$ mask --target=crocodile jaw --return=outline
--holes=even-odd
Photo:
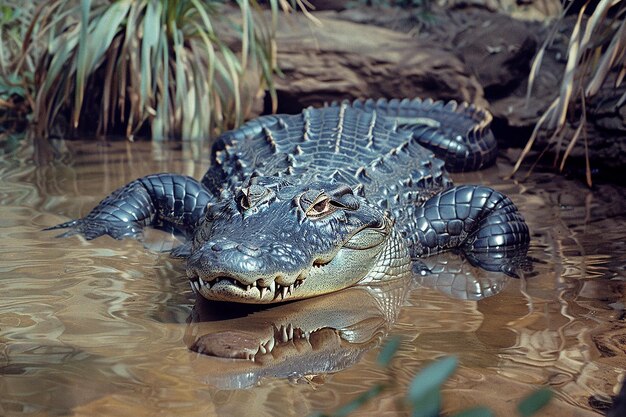
[[[301,272],[284,284],[278,283],[276,277],[266,277],[258,278],[250,284],[246,283],[245,278],[232,275],[217,275],[213,277],[189,277],[193,291],[210,300],[223,301],[235,301],[244,303],[261,304],[302,299],[332,292],[351,286],[363,280],[381,262],[380,257],[389,243],[386,239],[382,244],[365,250],[347,248],[343,247],[326,263],[317,262]],[[285,277],[281,275],[281,281],[285,282]]]
[[[312,264],[301,270],[291,273],[277,273],[266,276],[256,276],[240,275],[232,271],[228,272],[216,271],[212,274],[199,277],[198,273],[192,270],[188,272],[192,288],[197,293],[210,300],[225,301],[234,301],[243,303],[264,304],[308,298],[341,290],[364,280],[370,280],[373,275],[379,275],[389,268],[390,254],[397,253],[408,257],[404,244],[399,235],[393,228],[393,222],[386,217],[380,228],[365,228],[358,231],[346,242],[331,254],[318,257]]]

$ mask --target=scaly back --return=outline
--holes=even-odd
[[[254,173],[266,176],[288,177],[293,182],[302,182],[329,178],[354,186],[362,185],[367,195],[374,201],[379,200],[383,205],[396,206],[407,198],[411,200],[422,200],[451,184],[441,161],[416,141],[410,131],[399,128],[395,119],[382,116],[376,110],[366,111],[343,104],[338,106],[315,109],[311,107],[296,115],[277,115],[261,117],[245,124],[237,130],[225,133],[218,138],[213,148],[211,167],[203,179],[203,183],[217,196],[225,187],[232,190]]]

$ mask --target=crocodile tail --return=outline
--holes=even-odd
[[[515,276],[520,269],[527,269],[529,265],[526,255],[529,246],[530,234],[527,224],[515,205],[508,197],[497,191],[484,186],[463,185],[451,188],[436,195],[416,209],[416,230],[411,239],[413,255],[417,257],[452,249],[461,250],[472,263],[485,269],[493,271],[499,271]]]
[[[423,146],[433,151],[438,157],[446,162],[446,167],[449,171],[458,172],[477,170],[493,164],[497,155],[497,143],[490,128],[493,117],[490,112],[474,105],[463,102],[459,104],[453,100],[447,102],[428,99],[413,98],[415,99],[373,99],[350,101],[344,102],[355,108],[370,112],[375,112],[381,115],[395,120],[399,128],[411,131],[415,139]]]

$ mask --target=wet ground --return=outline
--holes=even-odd
[[[457,183],[485,183],[508,194],[524,213],[533,234],[530,255],[534,260],[534,271],[521,279],[504,280],[471,268],[451,255],[436,260],[438,265],[449,265],[466,284],[470,275],[490,287],[450,289],[452,273],[440,273],[439,289],[423,286],[417,278],[390,289],[372,289],[300,306],[291,310],[275,310],[257,320],[281,332],[277,317],[307,311],[329,311],[329,304],[350,307],[350,299],[364,315],[356,325],[338,323],[352,330],[353,344],[338,341],[320,331],[303,346],[290,336],[260,362],[220,361],[190,351],[186,344],[205,329],[198,323],[199,309],[192,311],[195,298],[185,277],[182,264],[135,241],[115,241],[107,237],[88,242],[77,237],[58,239],[41,229],[84,214],[113,189],[137,177],[150,173],[168,171],[201,177],[207,163],[191,145],[176,149],[158,144],[121,142],[112,144],[71,142],[62,144],[60,160],[38,168],[30,159],[33,150],[24,148],[0,160],[0,416],[97,415],[101,416],[208,415],[306,416],[315,410],[331,411],[391,375],[396,383],[357,415],[395,415],[410,379],[425,365],[444,355],[458,355],[460,368],[444,387],[444,412],[483,404],[503,415],[512,415],[517,401],[540,384],[554,388],[555,398],[539,416],[599,416],[619,387],[626,368],[626,189],[601,184],[592,189],[549,173],[536,173],[523,183],[501,179],[511,170],[506,160],[486,171],[454,177]],[[290,362],[295,368],[318,352],[339,370],[319,375],[289,375]],[[375,365],[380,337],[402,336],[401,347],[389,370]],[[482,293],[495,288],[500,293],[477,301],[458,299],[466,291]],[[382,318],[377,309],[381,300],[398,304],[394,314]],[[344,318],[347,312],[334,312],[331,319]],[[369,333],[363,337],[363,322]]]

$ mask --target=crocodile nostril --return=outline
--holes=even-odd
[[[236,246],[238,251],[239,251],[244,254],[252,257],[256,257],[260,255],[261,251],[259,247],[248,244],[241,243]]]

